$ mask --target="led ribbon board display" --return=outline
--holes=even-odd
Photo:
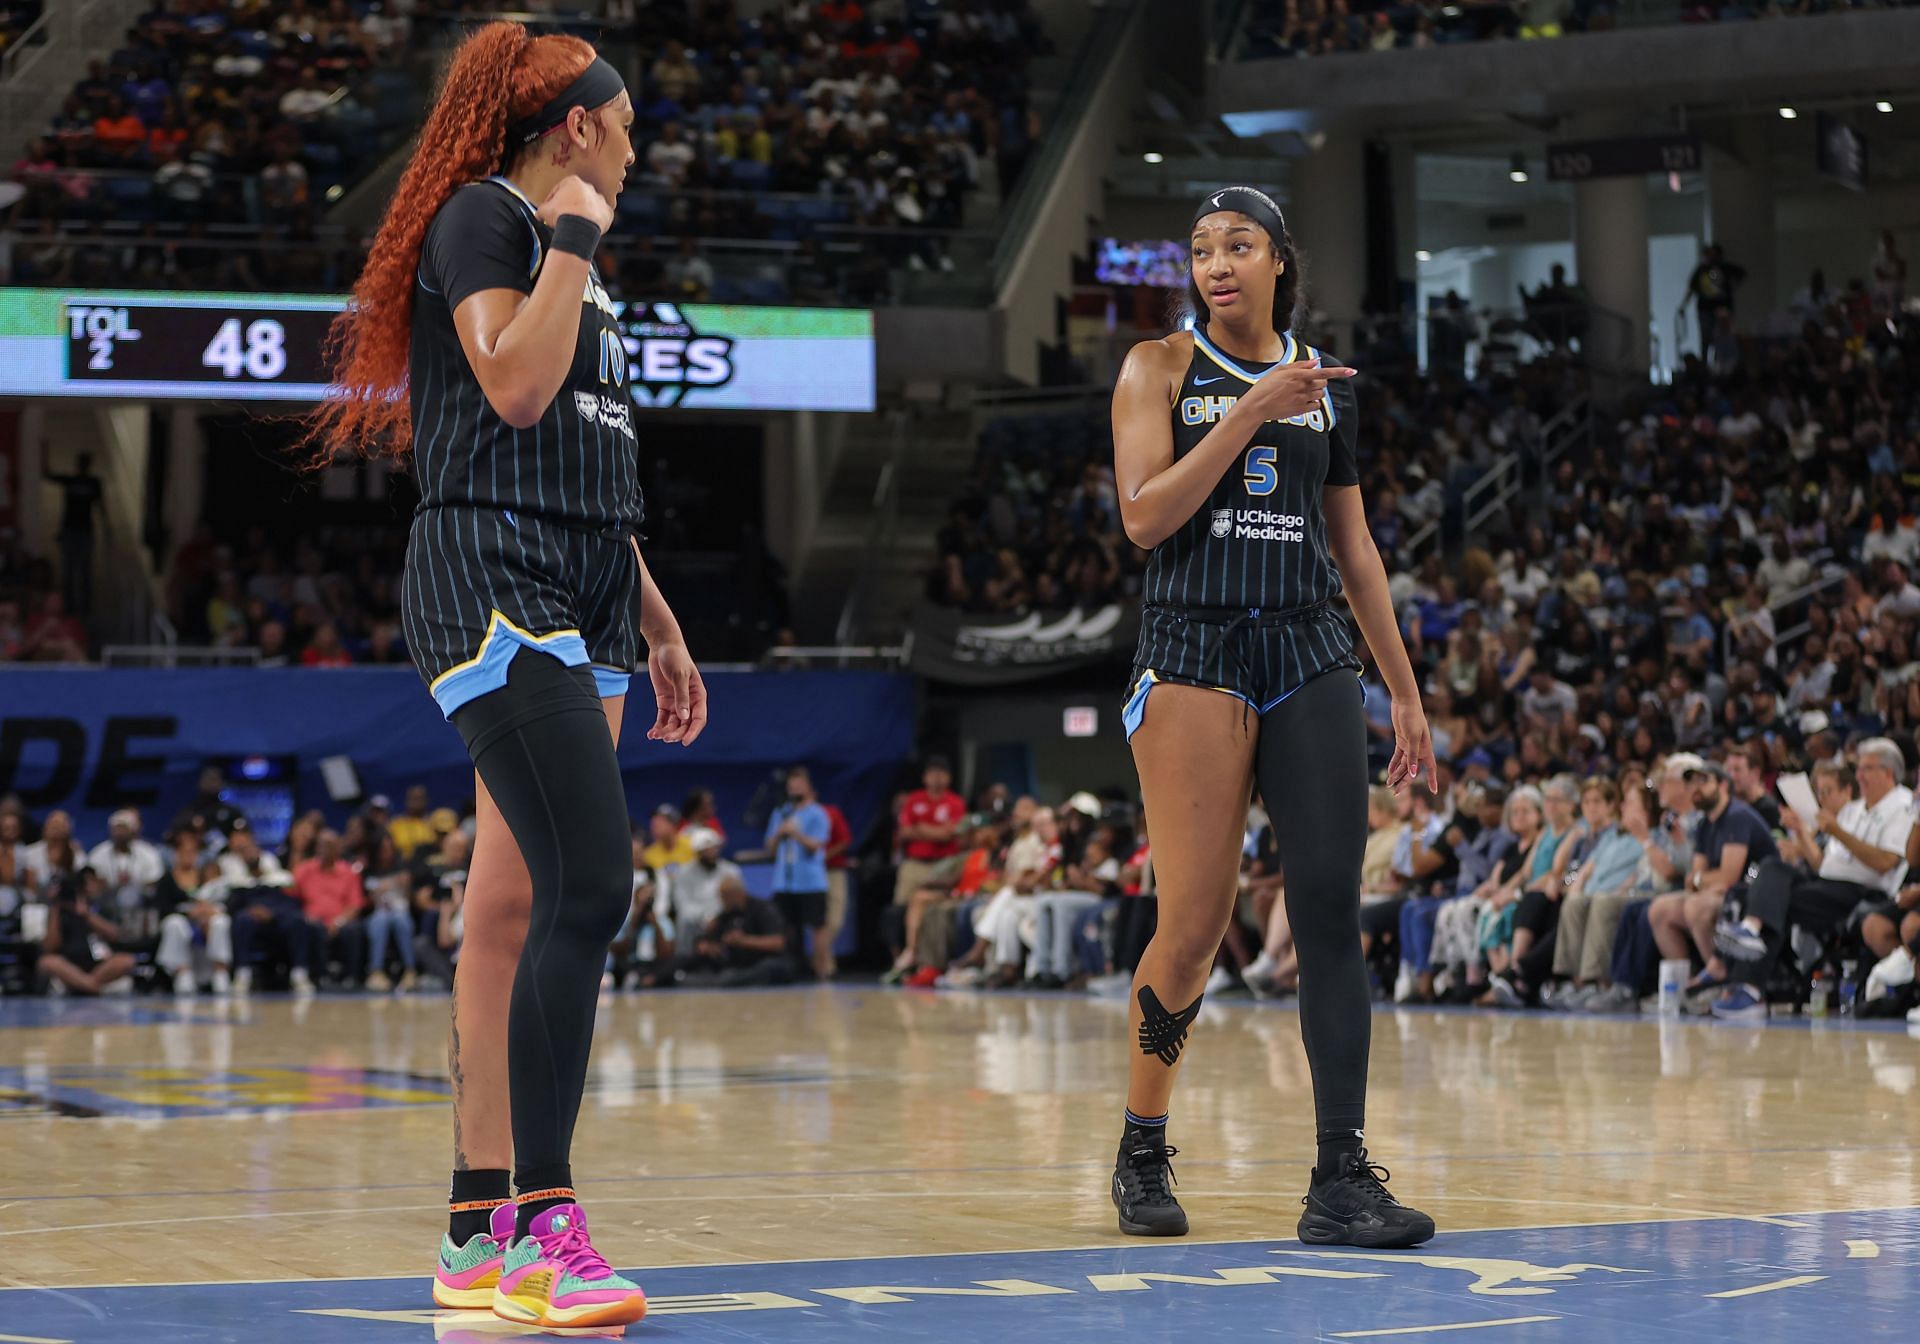
[[[339,296],[173,292],[0,289],[0,395],[312,401],[324,396],[327,376],[320,351],[329,324],[346,302]],[[629,385],[640,408],[679,406],[702,409],[871,411],[875,407],[873,317],[866,310],[656,303],[616,303],[628,360]]]

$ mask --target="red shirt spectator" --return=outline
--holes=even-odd
[[[163,161],[174,152],[184,155],[187,138],[187,131],[176,123],[164,123],[153,127],[147,132],[147,147],[150,158],[157,162]]]
[[[849,823],[841,810],[835,804],[824,804],[830,823],[827,865],[829,869],[850,869],[853,865],[851,851],[853,838]]]
[[[960,827],[967,812],[966,802],[950,789],[951,773],[944,759],[936,757],[929,760],[923,775],[923,788],[909,795],[897,816],[904,857],[919,862],[938,862],[959,853]]]
[[[685,834],[699,828],[711,829],[725,842],[727,833],[718,816],[716,799],[712,792],[706,789],[695,789],[689,793],[681,809],[683,818],[678,829]]]
[[[87,657],[87,634],[79,621],[67,613],[62,595],[50,592],[43,600],[42,610],[26,622],[24,649],[33,657],[47,661],[84,661]]]
[[[93,134],[97,147],[103,154],[116,158],[130,158],[141,149],[147,138],[147,129],[136,115],[121,109],[119,115],[103,115],[94,121]]]
[[[342,644],[337,629],[330,621],[317,628],[310,646],[301,654],[301,663],[306,667],[339,668],[351,666],[353,662],[351,655]]]
[[[992,883],[997,883],[999,877],[994,864],[995,855],[991,846],[983,844],[969,852],[966,857],[960,874],[953,885],[951,894],[954,899],[970,898]]]
[[[296,866],[293,875],[293,893],[300,902],[307,918],[332,930],[360,911],[366,903],[361,876],[339,856],[339,840],[335,835],[331,849],[334,856],[330,859],[324,856],[328,847],[323,836],[321,844],[322,855],[307,859]]]

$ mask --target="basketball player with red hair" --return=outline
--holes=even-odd
[[[619,75],[584,41],[498,21],[477,29],[457,50],[352,298],[328,339],[337,387],[311,421],[309,439],[331,456],[354,452],[410,459],[422,498],[410,531],[403,596],[404,632],[414,660],[475,761],[478,817],[449,1045],[455,1136],[450,1221],[434,1283],[434,1301],[540,1327],[622,1326],[645,1315],[645,1296],[595,1251],[573,1188],[569,1152],[584,1087],[602,962],[630,904],[630,825],[615,749],[629,677],[643,636],[657,709],[650,740],[691,744],[706,723],[706,693],[678,627],[640,557],[637,449],[623,340],[593,259],[632,161],[632,103]]]

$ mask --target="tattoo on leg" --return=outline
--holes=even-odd
[[[461,1124],[461,1114],[464,1089],[464,1081],[458,1019],[458,990],[456,977],[451,993],[451,1020],[448,1050],[448,1056],[453,1118],[454,1171],[470,1170],[470,1163],[464,1151]]]
[[[1176,1013],[1167,1011],[1151,987],[1141,987],[1137,996],[1144,1017],[1138,1031],[1139,1044],[1143,1054],[1156,1057],[1169,1068],[1176,1063],[1185,1044],[1191,1027],[1197,1018],[1204,996],[1197,997],[1188,1007]]]

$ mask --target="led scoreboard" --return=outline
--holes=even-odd
[[[312,402],[325,396],[329,378],[322,351],[328,328],[347,301],[338,295],[0,289],[0,396],[64,396]],[[613,303],[627,360],[627,386],[637,408],[870,411],[875,405],[874,315],[862,309],[766,307],[650,301]]]
[[[67,381],[141,385],[143,395],[269,396],[276,399],[301,400],[319,398],[328,380],[321,349],[329,325],[340,309],[337,301],[306,305],[284,299],[251,303],[172,298],[126,298],[102,302],[69,298],[63,303],[64,375]],[[153,392],[155,384],[180,391]]]

